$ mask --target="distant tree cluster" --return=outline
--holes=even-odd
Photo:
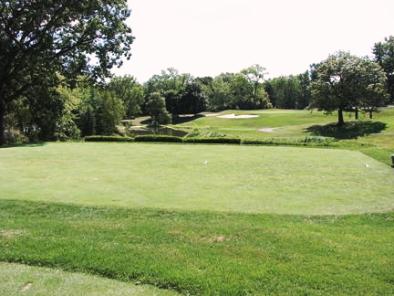
[[[73,1],[38,0],[34,1],[0,1],[0,145],[19,137],[37,140],[66,140],[92,135],[111,135],[120,131],[118,127],[123,120],[145,115],[151,116],[151,124],[155,126],[176,121],[180,115],[229,109],[252,109],[281,108],[294,109],[315,108],[329,112],[338,111],[338,124],[343,125],[343,111],[354,111],[357,117],[359,111],[368,112],[372,118],[372,112],[389,102],[394,103],[394,37],[387,38],[382,42],[376,43],[373,50],[374,59],[357,57],[345,52],[340,52],[317,64],[312,65],[310,70],[302,74],[266,79],[266,69],[259,65],[254,65],[237,73],[224,73],[214,77],[195,77],[170,68],[152,77],[142,85],[132,76],[111,77],[111,68],[122,65],[122,58],[129,58],[133,37],[126,21],[130,14],[126,0],[87,0]]]
[[[282,76],[265,81],[265,89],[268,94],[270,100],[272,105],[276,108],[293,109],[304,109],[309,106],[311,99],[310,85],[311,81],[309,70],[305,73],[298,75]]]

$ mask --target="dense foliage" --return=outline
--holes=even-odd
[[[125,0],[87,1],[40,1],[2,1],[0,8],[0,145],[6,141],[19,142],[38,140],[66,140],[95,135],[125,135],[132,119],[141,116],[149,116],[145,123],[155,127],[163,124],[183,122],[186,117],[206,111],[220,111],[228,109],[248,110],[273,108],[290,109],[317,108],[328,112],[339,111],[338,123],[343,125],[343,111],[355,112],[357,120],[359,112],[364,111],[370,114],[388,102],[387,90],[393,103],[394,37],[386,38],[384,42],[376,43],[373,52],[375,56],[374,61],[342,52],[330,56],[327,60],[311,65],[310,70],[298,75],[283,76],[267,79],[266,68],[255,64],[236,73],[223,73],[213,77],[195,77],[187,73],[181,73],[170,67],[141,84],[134,77],[126,75],[107,79],[113,66],[121,65],[123,57],[130,58],[130,46],[133,40],[130,29],[125,22],[130,13]]]
[[[311,97],[310,90],[310,78],[309,71],[304,73],[296,76],[291,75],[289,76],[282,76],[275,78],[269,80],[265,82],[265,88],[268,95],[270,99],[271,103],[275,108],[289,109],[304,109],[309,106]]]
[[[46,0],[24,1],[0,1],[0,145],[5,143],[6,117],[18,113],[15,109],[21,108],[31,115],[28,119],[29,123],[28,129],[42,138],[51,138],[55,133],[56,121],[61,117],[64,104],[59,97],[53,94],[54,90],[59,84],[58,73],[62,74],[72,87],[77,74],[83,74],[95,80],[108,76],[112,67],[121,64],[121,57],[130,57],[130,45],[132,41],[131,30],[125,23],[130,13],[125,0],[84,0],[80,1],[68,0],[62,1]]]
[[[373,52],[375,56],[375,60],[384,70],[386,74],[387,78],[387,85],[390,96],[391,103],[394,103],[394,36],[389,36],[391,37],[386,38],[384,42],[376,43],[374,47]]]
[[[338,109],[338,125],[344,125],[343,111],[347,110],[357,110],[360,108],[367,110],[372,114],[372,110],[384,105],[387,93],[385,88],[386,78],[383,69],[376,63],[366,58],[360,58],[352,55],[346,52],[340,52],[330,56],[316,67],[316,77],[311,86],[313,101],[311,106],[330,112]]]

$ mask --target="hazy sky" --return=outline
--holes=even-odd
[[[266,67],[271,76],[294,74],[305,71],[311,63],[318,62],[337,50],[346,50],[358,55],[370,55],[373,44],[387,36],[394,35],[394,0],[129,0],[129,6],[133,11],[129,23],[136,39],[132,47],[132,58],[119,69],[114,70],[116,74],[130,74],[136,76],[141,83],[169,66],[196,76],[215,75],[225,72],[235,72],[254,64],[260,64]]]

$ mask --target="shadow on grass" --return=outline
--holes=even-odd
[[[36,143],[32,143],[16,144],[8,144],[1,146],[0,144],[0,149],[12,148],[19,147],[40,147],[46,145],[46,143],[44,142],[38,142]]]
[[[336,123],[325,125],[314,125],[306,129],[314,135],[328,137],[332,137],[338,139],[355,139],[361,136],[365,136],[370,134],[379,133],[387,128],[387,124],[382,122],[362,121],[351,121],[353,122],[348,122],[343,126],[339,127]]]
[[[193,115],[179,115],[177,116],[172,118],[172,124],[180,124],[188,122],[204,117],[205,116],[200,114],[197,114]],[[151,123],[151,118],[144,119],[146,120],[141,121],[141,124],[148,125],[152,124]]]
[[[174,118],[173,119],[173,124],[180,124],[188,122],[204,117],[205,116],[200,114],[196,114],[194,115],[179,115],[178,117]]]

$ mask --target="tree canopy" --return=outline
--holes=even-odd
[[[394,36],[389,36],[391,37],[386,38],[384,42],[380,42],[376,43],[374,47],[373,52],[375,56],[375,61],[385,70],[387,78],[387,85],[391,103],[394,103]]]
[[[337,54],[331,55],[324,61],[317,65],[315,70],[316,77],[311,84],[312,96],[312,106],[325,111],[331,112],[337,109],[338,113],[338,126],[344,125],[343,111],[361,108],[368,109],[375,108],[382,105],[387,94],[385,88],[386,78],[383,69],[376,63],[366,58],[360,58],[352,55],[346,52],[338,52]]]
[[[25,102],[30,106],[29,101],[32,96],[36,97],[44,92],[48,92],[59,83],[57,74],[61,74],[72,83],[78,74],[83,74],[94,79],[101,79],[110,75],[110,70],[113,66],[120,65],[122,57],[130,58],[130,46],[133,40],[130,29],[125,22],[130,14],[126,0],[50,0],[22,1],[13,0],[0,2],[0,145],[5,142],[5,116],[12,102],[22,97],[26,98]]]

